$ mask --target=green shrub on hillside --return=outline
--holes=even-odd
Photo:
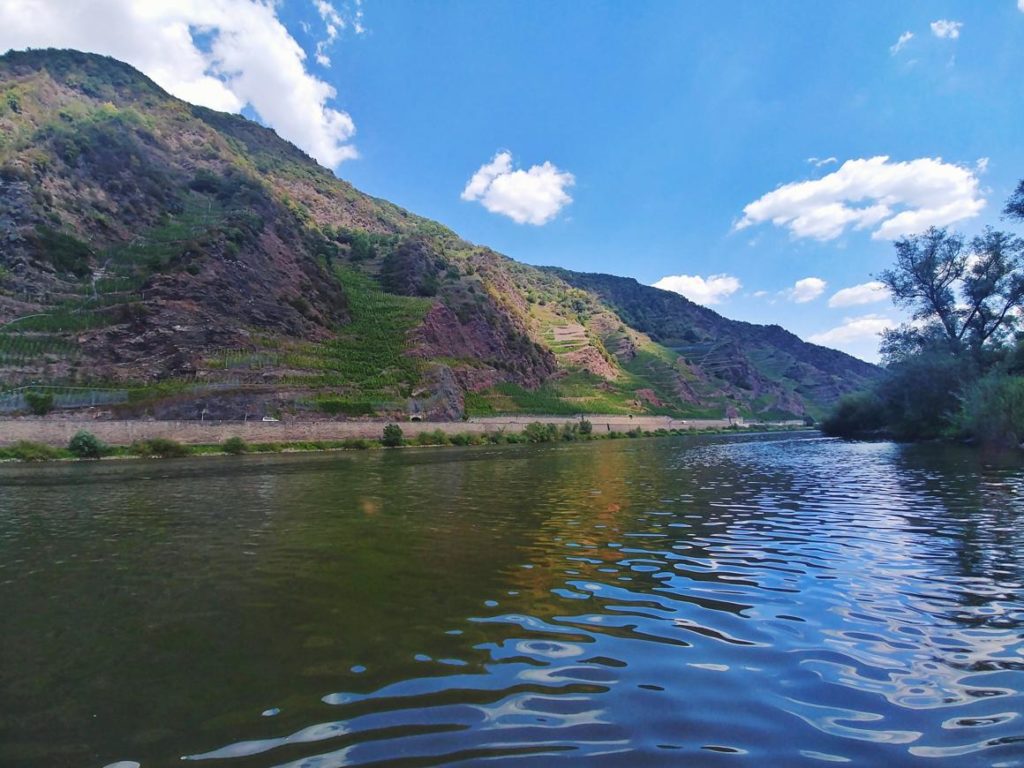
[[[48,392],[27,391],[25,395],[26,402],[31,412],[35,415],[41,416],[47,414],[54,409],[54,397],[52,393]]]

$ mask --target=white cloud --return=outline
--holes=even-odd
[[[837,157],[831,156],[826,158],[820,159],[816,157],[811,157],[807,159],[807,162],[814,165],[819,168],[829,164],[833,164],[838,162]]]
[[[980,195],[978,178],[971,169],[944,162],[939,158],[922,158],[907,162],[891,162],[886,155],[871,158],[848,160],[837,170],[819,179],[786,184],[750,203],[743,209],[744,217],[734,226],[737,230],[768,221],[778,226],[788,228],[795,237],[811,237],[823,241],[837,238],[851,225],[855,230],[876,227],[871,235],[875,239],[891,239],[920,232],[931,226],[942,226],[976,216],[987,202]]]
[[[897,327],[898,323],[887,317],[876,314],[870,314],[854,317],[845,318],[842,324],[826,331],[810,336],[809,341],[818,344],[843,349],[847,351],[861,347],[863,342],[869,341],[877,344],[878,338],[883,331]]]
[[[683,275],[665,276],[655,283],[653,287],[678,293],[699,304],[707,306],[717,304],[732,295],[742,287],[739,278],[724,274],[717,274],[705,278],[698,275]]]
[[[575,184],[574,176],[570,173],[559,169],[548,161],[525,170],[519,169],[513,170],[511,152],[501,151],[473,175],[462,192],[461,199],[468,201],[479,201],[488,211],[506,216],[520,224],[527,223],[540,226],[548,222],[565,206],[573,201],[565,190]]]
[[[941,19],[930,23],[931,32],[937,37],[944,39],[958,39],[960,35],[960,31],[963,26],[963,22]]]
[[[890,47],[890,53],[894,56],[900,52],[914,37],[913,33],[909,31],[906,31],[900,35],[896,43]]]
[[[0,50],[49,47],[70,48],[109,55],[134,65],[175,96],[217,110],[238,112],[248,105],[270,126],[329,168],[358,155],[350,142],[356,128],[349,115],[327,105],[336,95],[334,88],[305,70],[305,53],[278,18],[276,3],[251,0],[82,0],[72,3],[55,0],[0,0]]]
[[[980,175],[986,173],[990,162],[990,158],[986,157],[982,157],[977,160],[976,165],[976,172]],[[1024,0],[1020,1],[1024,3]]]
[[[836,308],[871,304],[887,300],[890,295],[886,285],[878,280],[869,282],[838,290],[829,300],[827,305],[831,308]]]
[[[827,286],[827,282],[821,278],[813,277],[808,277],[796,281],[793,287],[784,292],[785,297],[796,303],[807,303],[812,301],[819,297],[825,290]]]
[[[1024,0],[1018,0],[1018,9],[1022,12],[1024,12]]]

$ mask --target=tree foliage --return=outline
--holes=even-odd
[[[883,334],[881,353],[889,374],[869,391],[841,401],[822,426],[827,433],[846,436],[881,431],[905,440],[960,435],[984,442],[1012,443],[1024,438],[1024,337],[1015,331],[1024,311],[1024,238],[990,228],[969,241],[959,234],[932,228],[922,234],[899,239],[895,244],[896,264],[879,275],[897,306],[911,311],[911,322]],[[1011,219],[1024,221],[1024,184],[1022,180],[1003,211]]]
[[[887,363],[894,363],[926,350],[942,348],[953,356],[968,352],[978,359],[988,347],[1004,342],[1013,331],[1017,320],[1016,311],[1024,306],[1024,239],[990,228],[967,244],[961,235],[932,227],[924,234],[901,238],[896,243],[896,264],[879,275],[879,279],[887,286],[897,306],[911,310],[913,321],[883,335],[882,354]]]

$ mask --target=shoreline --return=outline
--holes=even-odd
[[[114,420],[81,418],[27,417],[0,419],[0,448],[24,441],[34,442],[56,447],[66,446],[73,435],[82,430],[88,431],[108,445],[128,445],[142,440],[165,439],[191,445],[219,443],[235,436],[250,444],[265,443],[329,441],[380,438],[385,424],[398,423],[406,436],[414,438],[423,433],[459,434],[520,433],[531,423],[556,424],[559,428],[576,424],[585,419],[592,424],[594,433],[624,432],[635,429],[646,431],[665,429],[697,430],[711,428],[727,428],[736,424],[741,428],[787,426],[805,426],[802,421],[753,422],[749,425],[738,419],[682,419],[660,416],[633,416],[581,414],[570,416],[550,416],[542,414],[527,414],[519,416],[481,417],[456,422],[373,420],[196,421],[168,420]]]
[[[444,433],[443,438],[436,433],[419,433],[429,435],[432,442],[425,442],[418,436],[411,439],[404,437],[401,445],[385,445],[381,439],[353,438],[340,441],[289,441],[256,443],[236,442],[229,448],[231,437],[226,442],[185,444],[169,440],[141,441],[128,445],[105,445],[102,455],[89,457],[75,456],[68,448],[21,441],[12,446],[0,446],[0,464],[19,463],[86,462],[139,459],[163,459],[239,455],[333,452],[426,448],[482,447],[509,444],[547,444],[565,442],[586,442],[607,440],[656,438],[723,434],[752,435],[784,433],[817,432],[815,428],[790,426],[759,426],[755,428],[734,426],[725,428],[713,427],[648,431],[637,429],[626,432],[612,431],[604,433],[582,434],[578,432],[553,429],[539,439],[534,439],[521,432],[512,433],[492,432],[481,433],[467,432]]]

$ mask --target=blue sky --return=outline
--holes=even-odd
[[[268,6],[246,0],[153,0],[174,7],[156,21],[141,18],[121,0],[82,0],[107,22],[92,29],[45,13],[61,3],[31,0],[33,21],[25,19],[25,0],[0,0],[0,48],[48,44],[93,48],[131,61],[178,95],[258,116],[363,190],[445,223],[466,237],[526,262],[626,275],[679,288],[729,317],[782,325],[799,334],[874,360],[878,328],[901,317],[871,286],[833,298],[837,291],[865,284],[892,260],[892,237],[932,223],[947,223],[970,234],[999,221],[999,211],[1024,171],[1024,16],[1017,0],[957,2],[757,3],[407,2],[292,0]],[[194,77],[153,73],[177,50],[150,33],[129,49],[102,29],[116,20],[120,27],[187,24],[196,36],[222,40],[211,56],[199,50]],[[473,191],[466,185],[487,164]]]

